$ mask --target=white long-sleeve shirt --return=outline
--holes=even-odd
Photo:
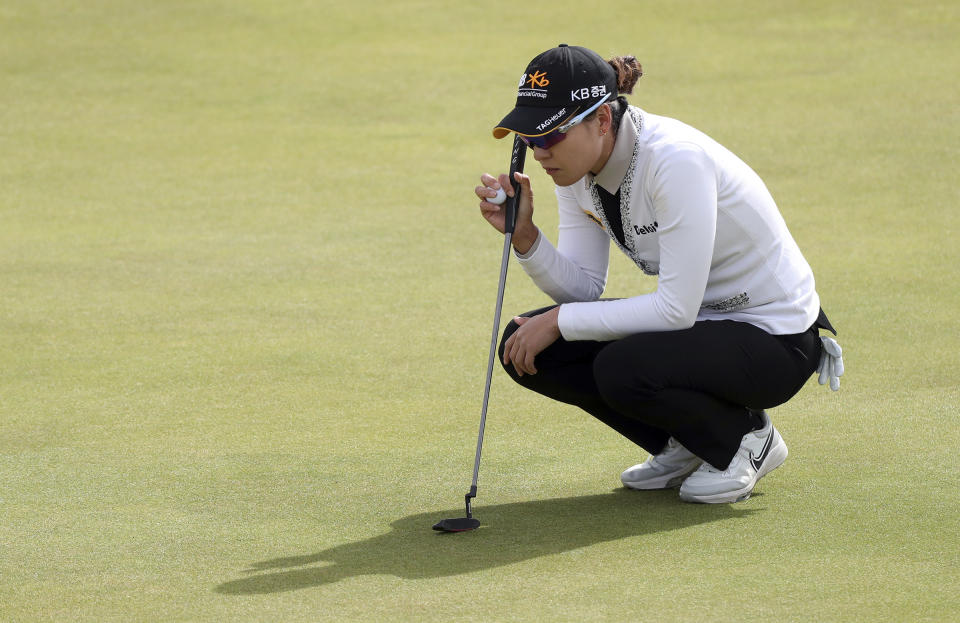
[[[703,133],[674,119],[653,115],[631,106],[623,118],[610,159],[596,176],[589,174],[571,186],[556,188],[559,206],[559,234],[556,248],[541,234],[526,255],[518,255],[519,263],[540,289],[560,303],[559,328],[565,340],[615,340],[630,334],[688,328],[697,320],[733,320],[751,323],[773,334],[798,334],[813,325],[820,307],[812,272],[788,230],[774,200],[758,175],[734,154]],[[659,275],[656,292],[619,300],[599,301],[606,282],[611,240],[646,273]],[[595,184],[614,194],[619,190],[624,239],[622,246],[611,232]]]

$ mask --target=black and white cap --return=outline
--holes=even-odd
[[[541,136],[548,133],[579,112],[617,95],[617,75],[612,66],[595,52],[584,47],[561,45],[540,54],[529,63],[519,82],[516,106],[493,130],[494,137],[500,139],[512,132],[525,136]]]

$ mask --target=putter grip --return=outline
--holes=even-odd
[[[509,180],[512,186],[516,189],[513,197],[508,197],[505,204],[506,209],[505,214],[505,234],[512,234],[515,229],[517,218],[517,207],[520,197],[520,188],[517,184],[514,175],[517,171],[523,173],[526,153],[526,145],[519,136],[515,134],[509,172]]]

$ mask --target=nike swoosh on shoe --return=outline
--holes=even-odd
[[[759,470],[759,469],[769,452],[772,446],[772,441],[774,435],[772,429],[759,455],[755,455],[751,452],[750,460],[751,464],[755,470]]]

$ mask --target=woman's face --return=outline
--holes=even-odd
[[[565,139],[546,150],[535,146],[533,156],[558,186],[570,186],[589,172],[599,172],[609,156],[609,150],[605,149],[605,128],[609,128],[609,107],[603,106],[593,119],[580,123],[569,130]]]

